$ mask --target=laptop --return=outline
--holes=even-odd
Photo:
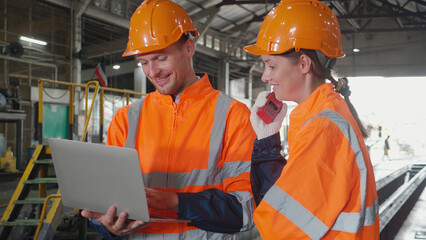
[[[50,147],[55,171],[61,193],[63,205],[71,208],[86,209],[94,212],[105,213],[110,206],[115,205],[117,208],[117,214],[123,211],[128,212],[128,219],[140,220],[146,222],[190,222],[190,220],[167,218],[150,217],[148,209],[144,186],[138,155],[136,149],[118,147],[105,145],[54,138],[49,138],[48,143]]]

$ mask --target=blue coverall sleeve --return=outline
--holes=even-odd
[[[276,181],[280,177],[282,170],[286,163],[286,159],[280,154],[281,148],[282,150],[279,133],[277,133],[269,137],[254,141],[252,156],[251,169],[250,173],[252,190],[255,202],[257,206],[270,188]]]
[[[190,224],[198,228],[208,231],[226,233],[234,233],[239,232],[243,225],[243,212],[241,204],[235,196],[213,188],[197,193],[177,193],[179,198],[178,215],[179,218],[192,220]]]

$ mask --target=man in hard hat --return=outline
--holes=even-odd
[[[191,61],[195,50],[195,42],[190,36],[197,36],[198,32],[184,9],[177,4],[168,0],[145,0],[131,17],[128,44],[123,56],[136,56],[142,65],[143,71],[157,89],[137,102],[119,109],[115,115],[108,130],[107,144],[124,147],[133,147],[138,151],[150,214],[192,220],[188,223],[147,223],[129,220],[126,213],[119,213],[116,219],[116,207],[111,207],[105,215],[84,210],[81,215],[98,221],[91,221],[93,226],[104,233],[104,237],[115,237],[128,235],[130,239],[238,239],[240,231],[248,230],[253,227],[252,214],[254,205],[252,199],[249,177],[252,146],[255,136],[249,120],[250,112],[245,105],[212,88],[206,73],[195,74]]]

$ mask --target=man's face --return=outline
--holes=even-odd
[[[168,95],[175,97],[193,82],[194,78],[191,62],[191,58],[193,54],[194,42],[191,38],[185,42],[179,41],[163,49],[138,55],[137,58],[141,63],[143,71],[151,82],[161,94]]]

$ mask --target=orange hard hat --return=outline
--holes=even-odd
[[[124,57],[153,51],[163,49],[176,42],[181,38],[182,34],[192,33],[193,35],[198,36],[198,32],[186,11],[180,5],[168,0],[146,0],[136,9],[131,18],[129,28],[129,38],[126,51],[121,55]]]
[[[304,49],[319,50],[330,58],[342,57],[346,54],[342,51],[341,34],[337,18],[329,7],[317,0],[283,0],[274,8],[267,15],[262,24],[255,44],[243,47],[248,52],[255,55],[281,54],[292,49],[298,50],[303,48]]]

